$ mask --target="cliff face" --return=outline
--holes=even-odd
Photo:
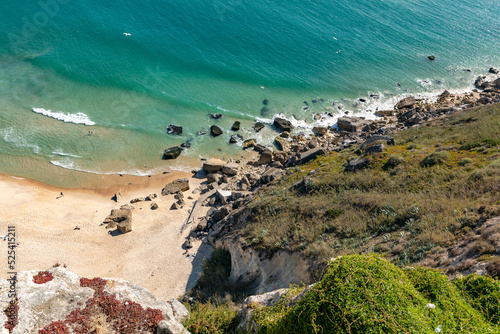
[[[255,291],[262,293],[282,288],[288,288],[290,284],[308,284],[312,282],[312,278],[309,270],[311,265],[298,253],[288,253],[284,251],[280,251],[269,255],[249,247],[244,247],[243,244],[232,238],[226,238],[216,244],[228,250],[231,254],[231,273],[230,280],[234,282],[247,281],[251,282],[255,284]]]
[[[181,333],[186,332],[181,323],[189,315],[185,307],[179,302],[175,300],[167,302],[158,299],[146,289],[121,279],[99,278],[89,280],[79,276],[62,267],[56,267],[44,272],[32,271],[18,272],[15,287],[17,298],[17,305],[10,307],[16,311],[10,315],[13,322],[10,327],[14,326],[11,333],[34,333],[40,330],[44,333],[72,333],[76,330],[96,330],[100,333],[150,333],[163,329],[162,333]],[[8,309],[12,300],[13,285],[11,280],[0,279],[0,307],[2,311]],[[0,312],[1,333],[9,333],[9,325],[8,312]]]

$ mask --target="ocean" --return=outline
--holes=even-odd
[[[315,124],[333,125],[345,111],[371,118],[376,108],[389,108],[401,97],[410,94],[432,96],[444,90],[470,90],[475,77],[486,73],[489,67],[500,68],[500,2],[496,0],[476,2],[458,0],[370,0],[315,0],[246,1],[240,0],[142,1],[138,2],[75,0],[20,0],[2,4],[0,14],[0,173],[30,178],[49,184],[68,187],[84,186],[82,174],[120,174],[143,175],[158,174],[168,170],[188,170],[202,158],[217,156],[227,158],[242,155],[241,143],[229,145],[233,121],[241,121],[242,129],[238,132],[245,138],[257,138],[259,142],[270,145],[276,133],[269,127],[257,134],[251,127],[256,120],[269,124],[278,113],[297,124],[296,133],[309,131]],[[191,144],[176,161],[161,160],[163,149],[186,142]],[[166,133],[167,124],[183,126],[181,136]],[[212,124],[220,126],[225,134],[215,138],[208,134]],[[319,121],[312,120],[315,113],[331,113]],[[216,121],[209,116],[218,112],[224,116]],[[433,62],[426,58],[430,55],[437,57]]]

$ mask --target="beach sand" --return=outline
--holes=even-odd
[[[16,242],[20,244],[15,250],[15,271],[32,270],[46,270],[58,263],[81,276],[89,278],[98,277],[121,278],[144,287],[160,298],[166,300],[179,297],[188,289],[193,287],[201,271],[203,259],[211,253],[211,247],[199,241],[194,242],[189,254],[196,254],[196,258],[187,257],[182,246],[191,228],[190,224],[181,234],[181,228],[199,195],[191,193],[203,180],[195,178],[192,173],[173,172],[150,177],[110,176],[101,189],[65,189],[53,187],[27,179],[22,179],[0,174],[0,235],[5,235],[9,226],[15,226]],[[137,197],[144,197],[153,193],[158,195],[156,202],[160,208],[151,211],[151,202],[136,202],[133,216],[133,232],[112,236],[102,223],[111,211]],[[189,178],[190,190],[184,192],[187,205],[179,210],[169,210],[175,200],[173,195],[161,196],[161,190],[168,182],[185,177]],[[7,265],[8,241],[1,240],[0,275],[5,278],[10,270]],[[111,199],[116,192],[121,192],[122,196],[118,203]],[[208,208],[202,207],[199,216],[204,214]]]

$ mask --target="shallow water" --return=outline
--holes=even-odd
[[[270,144],[275,133],[269,128],[256,135],[250,127],[256,119],[270,123],[274,114],[281,113],[291,119],[293,114],[299,119],[297,133],[313,127],[312,114],[326,111],[336,115],[321,121],[331,125],[346,109],[370,117],[375,109],[390,107],[403,94],[418,93],[431,95],[446,89],[468,89],[477,75],[484,74],[489,67],[500,67],[499,19],[500,5],[499,1],[485,1],[476,4],[465,1],[392,0],[372,1],[309,1],[285,0],[270,2],[200,0],[138,3],[124,3],[112,0],[100,4],[90,1],[53,0],[33,2],[23,0],[1,5],[0,18],[0,172],[36,179],[51,184],[78,185],[78,176],[67,177],[68,173],[53,173],[57,169],[77,170],[100,174],[121,173],[139,175],[157,173],[170,168],[186,168],[200,157],[215,155],[238,156],[242,147],[228,144],[231,124],[236,120],[242,121],[241,135]],[[164,148],[191,140],[192,147],[182,154],[186,157],[175,162],[160,160]],[[221,137],[197,136],[198,131],[207,132],[213,123],[225,129]],[[165,129],[170,122],[184,127],[183,136],[168,135]],[[222,120],[213,120],[208,116],[213,113],[223,113]],[[267,112],[260,112],[265,98],[270,100]],[[321,98],[326,102],[313,104],[312,100]],[[305,111],[303,101],[308,101],[310,108]],[[437,60],[429,61],[427,55],[435,55]]]

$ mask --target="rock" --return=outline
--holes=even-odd
[[[269,149],[267,149],[262,152],[258,162],[259,165],[267,164],[272,162],[273,154],[271,150]]]
[[[492,67],[490,68],[489,68],[488,72],[492,74],[498,74],[499,72],[499,70]]]
[[[239,121],[235,121],[232,126],[231,129],[231,130],[235,131],[239,131],[240,129],[241,122]]]
[[[144,201],[147,199],[144,197],[138,197],[140,198],[135,198],[129,201],[131,202],[129,203],[133,203],[131,204]]]
[[[212,136],[216,137],[217,136],[221,135],[223,132],[218,126],[214,125],[212,125],[210,129]]]
[[[180,322],[171,320],[163,320],[159,322],[157,329],[155,333],[158,334],[189,334],[189,333],[183,326]]]
[[[158,209],[158,207],[159,207],[157,203],[152,203],[151,205],[151,209],[154,210]]]
[[[364,128],[367,125],[371,124],[373,122],[365,120],[358,117],[340,117],[337,122],[339,129],[345,131],[353,132],[357,132]]]
[[[206,132],[202,131],[198,131],[197,134],[199,136],[207,135],[206,134]]]
[[[478,76],[475,81],[474,84],[477,88],[482,88],[483,84],[487,81],[485,81],[486,77],[484,76]]]
[[[348,162],[347,166],[347,170],[350,171],[355,171],[367,167],[369,163],[369,160],[361,157],[359,157],[357,158],[352,160]]]
[[[283,131],[291,132],[293,129],[294,128],[290,121],[287,120],[282,118],[277,117],[277,118],[274,119],[273,125],[280,130]]]
[[[116,224],[119,231],[123,234],[127,233],[132,231],[132,220],[131,218],[129,219]]]
[[[191,147],[191,143],[188,141],[189,142],[185,142],[180,145],[181,148],[187,149]]]
[[[417,101],[413,96],[409,96],[399,101],[396,105],[396,109],[405,109],[412,108],[417,102]]]
[[[175,202],[170,206],[172,207],[169,209],[174,210],[180,209],[180,205],[176,202]]]
[[[178,126],[171,124],[170,123],[167,127],[167,133],[172,134],[178,135],[182,135],[182,130],[183,130],[182,126]]]
[[[269,105],[270,101],[266,98],[267,99],[264,99],[262,103],[265,105]]]
[[[213,158],[203,163],[203,171],[205,171],[207,173],[214,173],[222,170],[223,166],[227,165],[226,164],[226,162],[216,158]]]
[[[273,161],[277,162],[281,162],[279,163],[284,164],[287,159],[287,154],[284,152],[277,152],[273,154]]]
[[[203,217],[198,224],[196,228],[198,232],[199,231],[203,231],[206,230],[207,226],[207,222],[208,223],[205,217]]]
[[[373,145],[366,148],[366,154],[375,154],[382,153],[384,150],[384,145],[382,144],[376,144],[378,145]]]
[[[282,132],[279,136],[279,137],[284,138],[286,139],[290,137],[290,133],[286,131]]]
[[[362,150],[366,148],[370,145],[378,141],[385,141],[389,144],[391,145],[395,145],[395,141],[394,138],[388,136],[374,135],[369,138],[361,145],[360,149],[362,149]]]
[[[321,114],[317,113],[316,112],[313,116],[313,120],[320,120],[321,118]]]
[[[189,181],[186,177],[182,179],[178,179],[171,182],[165,186],[162,190],[162,195],[164,196],[172,194],[179,192],[186,191],[190,189],[189,185]]]
[[[265,126],[264,124],[260,122],[256,122],[253,127],[256,132],[260,132]]]
[[[254,139],[248,139],[243,142],[243,149],[248,149],[246,148],[254,147],[256,144],[256,140]]]
[[[283,151],[288,151],[290,148],[291,147],[291,143],[285,139],[279,136],[277,137],[276,137],[274,142],[278,148],[279,149]]]
[[[239,165],[235,163],[229,163],[222,167],[222,173],[228,175],[233,176],[238,174]]]
[[[120,200],[122,195],[121,196],[121,192],[116,193],[113,197],[113,199],[116,201],[114,202],[118,202]]]
[[[314,148],[299,154],[298,157],[298,164],[303,164],[311,160],[320,155],[324,155],[327,153],[325,149],[321,148]]]
[[[183,305],[176,301],[167,302],[157,298],[150,292],[142,287],[121,279],[107,278],[96,278],[103,286],[103,290],[108,293],[102,296],[93,288],[84,285],[86,279],[61,266],[46,270],[54,278],[43,284],[34,284],[33,277],[41,272],[37,271],[21,271],[17,273],[17,292],[19,311],[18,323],[12,333],[37,333],[45,327],[58,321],[63,322],[69,331],[46,330],[43,332],[58,333],[69,333],[84,332],[81,326],[73,321],[68,321],[72,312],[80,309],[82,314],[87,314],[91,328],[103,329],[102,333],[116,332],[110,329],[119,322],[124,320],[117,314],[110,314],[103,327],[94,327],[99,321],[98,315],[93,308],[105,303],[114,305],[119,309],[133,309],[136,316],[142,314],[146,317],[146,310],[150,309],[150,315],[158,314],[150,319],[163,315],[167,324],[165,333],[187,334],[181,322],[185,320],[187,311]],[[0,279],[0,302],[4,310],[10,301],[8,294],[10,282],[5,279]],[[140,324],[125,321],[120,323],[126,327]],[[143,328],[149,325],[145,317],[141,320]],[[140,320],[130,314],[126,313],[128,318]],[[2,311],[2,325],[6,320],[5,315]],[[79,319],[83,321],[83,317],[78,316],[72,320]],[[158,320],[154,320],[153,327],[157,324]],[[140,305],[130,305],[131,301]],[[129,333],[140,333],[135,330]]]
[[[158,197],[157,194],[151,194],[147,196],[145,200],[148,201],[152,201],[152,200],[157,198]]]
[[[271,182],[281,177],[285,174],[285,171],[284,170],[272,167],[273,168],[270,168],[260,177],[259,182],[262,184],[266,184]]]
[[[436,59],[436,57],[432,55],[430,56],[427,57],[427,58],[432,61]]]
[[[224,116],[223,115],[219,113],[214,113],[216,114],[212,114],[209,116],[213,119],[220,119]]]
[[[322,127],[316,126],[318,127],[313,127],[312,131],[319,135],[323,136],[324,135],[328,132],[328,129],[326,127]]]
[[[211,173],[207,175],[207,183],[209,184],[214,183],[214,182],[218,184],[221,177],[222,176],[218,173]]]
[[[218,197],[221,201],[222,204],[224,205],[228,204],[228,201],[231,196],[232,192],[230,191],[225,190],[217,189],[216,193]]]
[[[211,216],[212,221],[217,222],[218,222],[228,215],[229,214],[231,210],[229,205],[224,205],[218,210],[214,212]]]
[[[239,141],[243,140],[243,137],[239,134],[234,134],[232,135],[231,136],[231,137],[229,141],[229,143],[234,144],[238,142]]]
[[[182,150],[180,147],[176,146],[168,148],[164,151],[163,158],[167,160],[170,159],[175,159],[181,154]]]
[[[377,115],[382,116],[393,116],[395,112],[394,110],[378,110],[374,113]]]
[[[260,144],[257,144],[253,147],[254,151],[260,152],[258,153],[263,153],[266,149],[266,147],[265,146]]]

